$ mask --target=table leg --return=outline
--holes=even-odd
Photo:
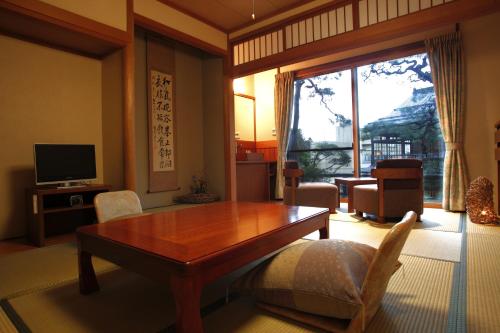
[[[320,237],[320,239],[329,239],[329,219],[328,216],[325,220],[325,226],[323,228],[319,229]]]
[[[340,200],[341,196],[340,194],[341,190],[341,186],[340,181],[339,183],[336,179],[335,182],[336,187],[337,185],[337,208],[340,208]]]
[[[348,198],[348,213],[350,213],[354,211],[353,206],[353,185],[349,184],[350,185],[347,185],[348,194],[347,192]]]
[[[78,251],[78,257],[79,279],[79,283],[80,293],[85,295],[99,290],[99,286],[96,277],[91,258],[92,256],[90,253],[83,251],[79,248]]]
[[[180,276],[173,274],[170,280],[171,288],[176,304],[176,332],[188,333],[203,332],[202,322],[200,312],[201,284],[196,277],[188,276]]]

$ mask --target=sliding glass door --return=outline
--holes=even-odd
[[[436,110],[435,94],[427,54],[423,53],[407,57],[367,65],[358,68],[357,88],[359,111],[359,127],[360,175],[369,175],[370,169],[375,167],[375,163],[379,160],[399,158],[415,158],[423,161],[424,173],[424,201],[441,201],[442,195],[442,170],[445,150]]]
[[[400,158],[416,158],[423,161],[424,169],[424,199],[428,202],[440,202],[442,197],[442,170],[445,150],[436,110],[435,96],[427,54],[423,53],[382,62],[376,62],[342,71],[311,77],[300,78],[295,81],[294,110],[288,154],[288,159],[296,159],[305,172],[305,179],[309,181],[333,181],[335,177],[358,175],[368,177],[377,160]],[[353,154],[353,147],[358,148],[359,155]]]
[[[353,155],[353,144],[351,71],[346,70],[328,74],[296,80],[294,90],[293,117],[291,124],[290,135],[287,158],[299,161],[300,166],[305,172],[304,181],[323,181],[334,182],[334,177],[345,176],[352,176],[354,172]]]

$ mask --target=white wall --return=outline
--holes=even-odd
[[[0,165],[0,239],[24,236],[26,229],[26,212],[25,189],[35,186],[33,152],[33,143],[68,143],[95,144],[98,182],[103,182],[102,133],[102,119],[101,78],[102,68],[101,61],[80,56],[0,35],[0,148],[1,152]]]
[[[277,69],[273,69],[264,72],[258,73],[254,75],[254,82],[256,102],[256,140],[261,141],[276,140],[276,137],[272,135],[275,125],[274,98],[275,75],[277,74]]]
[[[78,0],[39,0],[41,1],[54,6],[79,15],[124,31],[127,31],[127,0],[84,0],[86,1]]]
[[[480,176],[485,176],[494,182],[495,199],[498,192],[497,163],[494,159],[494,124],[500,120],[500,86],[499,82],[500,74],[500,12],[465,22],[460,26],[463,34],[466,66],[466,106],[465,129],[465,153],[469,171],[470,181]]]
[[[256,141],[262,141],[277,140],[273,133],[275,126],[274,95],[275,75],[278,73],[276,69],[266,71],[233,80],[234,92],[255,97],[256,111]],[[253,140],[253,118],[250,122],[249,114],[245,111],[247,107],[247,103],[241,101],[241,98],[235,98],[235,132],[239,132],[239,140]]]

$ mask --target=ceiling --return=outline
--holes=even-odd
[[[236,30],[241,27],[252,23],[252,0],[159,0],[164,3],[183,12],[201,20],[224,31],[228,32]],[[255,0],[255,11],[256,21],[263,18],[271,16],[278,13],[304,4],[310,1],[300,0]]]

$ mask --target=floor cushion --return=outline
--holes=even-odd
[[[252,294],[261,302],[322,316],[350,319],[356,315],[362,306],[360,291],[369,266],[376,251],[372,246],[344,240],[329,239],[302,243],[288,248],[244,275],[234,283],[232,287],[243,293]]]

